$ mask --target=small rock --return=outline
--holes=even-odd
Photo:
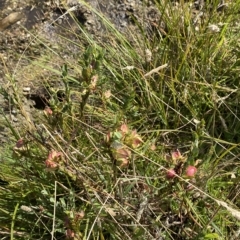
[[[23,92],[30,92],[31,88],[29,87],[24,87],[23,90]]]
[[[12,121],[14,122],[18,122],[18,120],[14,115],[10,115]]]
[[[74,6],[79,5],[79,1],[77,0],[67,0],[67,5],[70,7]]]
[[[18,114],[18,110],[14,109],[11,111],[12,114],[16,116]]]
[[[211,32],[216,33],[220,32],[220,28],[216,25],[214,24],[210,24],[208,27]]]

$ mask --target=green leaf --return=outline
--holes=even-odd
[[[211,234],[206,234],[204,237],[204,239],[220,239],[220,236],[216,233],[209,233]]]

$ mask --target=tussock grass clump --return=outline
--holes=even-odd
[[[95,13],[105,26],[105,37],[95,38],[79,25],[79,41],[73,42],[80,51],[71,58],[62,58],[55,48],[44,52],[45,56],[30,62],[43,78],[41,86],[44,90],[41,100],[44,104],[44,110],[34,111],[34,116],[25,109],[23,98],[18,88],[15,76],[8,75],[9,85],[1,91],[21,113],[26,118],[22,128],[15,128],[8,120],[7,125],[11,129],[12,148],[8,149],[1,164],[3,183],[8,184],[2,186],[0,205],[1,212],[0,235],[4,236],[10,233],[11,239],[191,239],[238,239],[239,233],[238,221],[240,217],[238,210],[239,174],[238,162],[239,158],[239,118],[238,114],[239,78],[238,43],[239,33],[238,13],[239,1],[231,4],[220,13],[214,5],[206,5],[203,11],[204,17],[198,12],[195,16],[189,4],[180,3],[176,5],[169,1],[163,3],[156,3],[161,15],[160,21],[165,23],[166,29],[155,25],[150,32],[139,23],[134,32],[130,31],[120,32],[100,13],[89,7]]]

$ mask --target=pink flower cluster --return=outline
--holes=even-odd
[[[139,134],[138,134],[136,130],[131,130],[125,123],[121,125],[119,129],[113,132],[109,132],[106,136],[106,142],[110,142],[110,148],[113,156],[116,161],[118,166],[123,167],[124,167],[128,166],[132,153],[131,149],[135,149],[139,147],[143,142],[143,141]]]
[[[64,155],[60,152],[53,150],[49,153],[49,154],[45,162],[46,167],[53,170],[57,169],[58,166],[63,156]]]
[[[172,152],[171,155],[171,161],[174,163],[175,167],[168,170],[167,170],[166,174],[166,178],[168,179],[172,179],[174,178],[181,173],[180,168],[182,171],[183,166],[184,166],[187,159],[187,158],[182,156],[181,152],[177,149],[177,150]],[[184,177],[187,178],[194,178],[197,172],[197,168],[194,166],[191,165],[187,166],[185,170],[185,174]]]

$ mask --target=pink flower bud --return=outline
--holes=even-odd
[[[52,150],[49,154],[48,156],[48,160],[55,161],[59,160],[58,159],[62,157],[62,153],[60,152],[58,152],[54,150]]]
[[[52,169],[56,169],[58,165],[57,163],[51,160],[47,159],[45,162],[46,167]]]
[[[66,238],[69,239],[74,239],[75,234],[73,230],[69,229],[67,229],[65,233],[66,233]]]
[[[128,167],[129,163],[129,160],[125,158],[121,158],[123,159],[119,159],[116,161],[116,165],[120,167],[120,168],[124,168]]]
[[[194,166],[188,166],[186,169],[186,176],[191,178],[194,177],[197,171],[197,168]]]
[[[129,160],[131,157],[131,151],[125,146],[122,143],[115,141],[111,143],[111,151],[113,156],[116,161],[116,164],[121,167],[125,167],[128,166],[129,162]]]
[[[54,150],[52,150],[49,154],[47,160],[45,162],[46,167],[50,169],[54,169],[53,170],[57,168],[60,161],[63,156],[61,152],[58,152]]]
[[[143,142],[143,141],[140,136],[139,133],[138,135],[136,130],[132,130],[134,131],[131,131],[131,133],[127,135],[126,139],[125,137],[125,143],[129,146],[134,149],[138,148]]]
[[[124,134],[123,135],[127,133],[128,133],[129,129],[127,125],[127,124],[124,123],[124,125],[123,123],[120,127],[120,131]]]
[[[167,179],[174,179],[172,178],[176,177],[176,173],[174,169],[169,169],[166,174]]]
[[[182,158],[182,156],[179,150],[177,148],[177,150],[171,153],[172,159],[174,161],[175,161]]]
[[[19,139],[16,143],[15,147],[18,148],[19,148],[23,147],[25,143],[22,137],[21,139]]]
[[[44,111],[44,113],[48,116],[53,114],[53,112],[51,108],[50,107],[46,107]]]
[[[157,145],[153,144],[150,146],[150,150],[155,151],[157,147],[155,146]]]

